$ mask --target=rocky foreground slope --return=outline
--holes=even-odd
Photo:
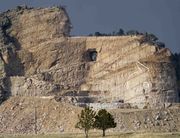
[[[75,124],[77,123],[77,114],[79,114],[82,108],[65,103],[58,102],[53,99],[46,99],[34,97],[29,98],[25,97],[12,97],[0,106],[0,133],[11,134],[33,134],[54,133],[73,132],[77,133],[78,132],[83,132],[75,128]],[[144,110],[138,109],[123,109],[109,110],[113,115],[117,123],[117,127],[108,131],[117,132],[180,132],[180,107],[174,106],[166,109],[148,109]],[[95,129],[91,131],[96,131]]]
[[[161,112],[153,108],[163,108],[179,101],[177,89],[176,76],[174,66],[171,59],[172,55],[168,49],[157,46],[145,41],[147,39],[143,35],[133,36],[105,37],[69,37],[70,30],[72,26],[64,7],[42,8],[36,9],[24,7],[17,7],[17,8],[0,14],[0,104],[0,114],[1,124],[0,133],[32,133],[36,131],[39,133],[58,132],[60,128],[63,131],[77,131],[74,127],[77,115],[82,108],[72,105],[77,105],[81,106],[90,105],[97,109],[101,108],[114,109],[124,107],[128,104],[128,107],[145,108],[152,108],[148,110],[132,112],[121,113],[122,110],[112,111],[118,122],[118,127],[114,130],[135,131],[137,126],[137,131],[179,131],[179,120],[178,115],[179,107],[165,110]],[[152,112],[149,120],[147,116],[147,127],[142,120],[143,117]],[[127,114],[132,115],[129,124],[126,124]],[[156,114],[161,114],[161,120],[155,118]],[[121,117],[124,118],[124,123],[121,122]],[[164,117],[168,116],[168,122]],[[135,119],[139,116],[141,119]],[[52,100],[47,99],[52,97]]]

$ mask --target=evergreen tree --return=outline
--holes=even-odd
[[[131,30],[126,33],[128,35],[135,36],[133,35],[137,35],[141,34],[137,31],[135,30]]]
[[[95,32],[94,35],[95,36],[101,36],[103,35],[99,32]]]
[[[143,34],[143,36],[141,40],[140,41],[139,40],[140,44],[147,43],[151,45],[156,45],[160,47],[165,47],[165,44],[161,42],[157,42],[158,38],[159,37],[157,37],[153,34],[152,33],[150,34],[146,32],[147,33]]]
[[[155,46],[156,45],[162,48],[165,48],[165,44],[162,42],[155,42]]]
[[[124,34],[124,30],[120,28],[118,32],[117,31],[117,36],[123,36]]]
[[[94,127],[98,129],[104,130],[103,131],[103,138],[105,135],[105,131],[110,128],[115,128],[116,126],[116,122],[115,124],[114,119],[112,115],[104,109],[101,109],[101,111],[100,109],[95,117]]]
[[[79,122],[77,123],[75,127],[80,129],[84,130],[84,132],[86,136],[86,138],[88,138],[88,136],[89,130],[93,128],[93,126],[95,119],[95,113],[96,115],[95,111],[91,110],[93,109],[89,107],[85,107],[84,110],[82,110],[80,115],[78,115]]]
[[[158,40],[158,39],[154,34],[150,34],[146,33],[147,40],[150,41],[154,42]]]

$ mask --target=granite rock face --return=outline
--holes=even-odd
[[[6,12],[0,14],[0,75],[1,81],[0,79],[1,84],[0,95],[0,102],[1,102],[11,95],[19,95],[22,91],[22,96],[33,94],[27,90],[30,86],[32,81],[29,77],[32,75],[37,74],[38,69],[40,62],[38,58],[38,53],[33,52],[33,49],[37,49],[36,45],[37,46],[43,43],[47,43],[53,39],[63,38],[69,36],[71,25],[68,15],[63,7],[42,8],[36,9],[24,7],[18,7],[13,10],[9,10]],[[48,57],[52,58],[44,64],[43,68],[49,67],[52,63],[47,62],[55,62],[51,61],[57,57],[53,57],[44,51],[41,55],[40,60],[46,60],[41,57]],[[45,83],[41,83],[41,79],[36,81],[38,81],[39,85],[35,87],[40,87]],[[47,81],[43,87],[47,87]],[[37,88],[35,91],[39,90]],[[23,91],[28,91],[27,93]],[[33,91],[34,95],[36,93]],[[23,84],[23,87],[20,86]],[[18,88],[21,87],[21,89]]]
[[[0,69],[1,81],[0,100],[5,99],[9,96],[53,96],[60,97],[73,91],[75,91],[77,96],[91,97],[95,99],[94,102],[104,102],[108,103],[117,102],[131,103],[140,107],[147,106],[153,107],[162,106],[166,103],[173,103],[178,101],[176,78],[174,67],[171,61],[172,54],[168,49],[155,46],[145,43],[141,44],[140,41],[143,36],[130,36],[108,37],[69,37],[71,26],[70,20],[64,8],[53,7],[55,8],[36,9],[22,8],[5,12],[0,15],[0,46],[1,50]]]

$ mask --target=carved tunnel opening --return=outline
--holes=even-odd
[[[92,62],[90,61],[96,61],[97,59],[97,53],[96,49],[88,49],[85,54],[85,57],[86,61]]]

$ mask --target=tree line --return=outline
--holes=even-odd
[[[89,130],[91,129],[95,129],[93,128],[99,129],[103,131],[103,138],[105,135],[105,131],[110,128],[115,128],[116,126],[116,124],[112,115],[104,109],[99,110],[97,113],[91,108],[90,107],[86,107],[80,112],[82,113],[78,115],[78,121],[76,125],[75,126],[75,127],[80,129],[84,131],[86,138],[88,138]]]
[[[150,43],[150,44],[158,46],[163,48],[165,47],[165,43],[158,41],[159,40],[157,36],[151,33],[146,33],[148,32],[143,33],[136,30],[130,30],[126,32],[122,29],[121,28],[117,31],[113,31],[112,33],[104,33],[98,32],[98,31],[92,34],[89,34],[89,36],[97,36],[95,37],[104,36],[136,36],[140,35],[143,36],[142,39],[143,40],[139,43]]]

